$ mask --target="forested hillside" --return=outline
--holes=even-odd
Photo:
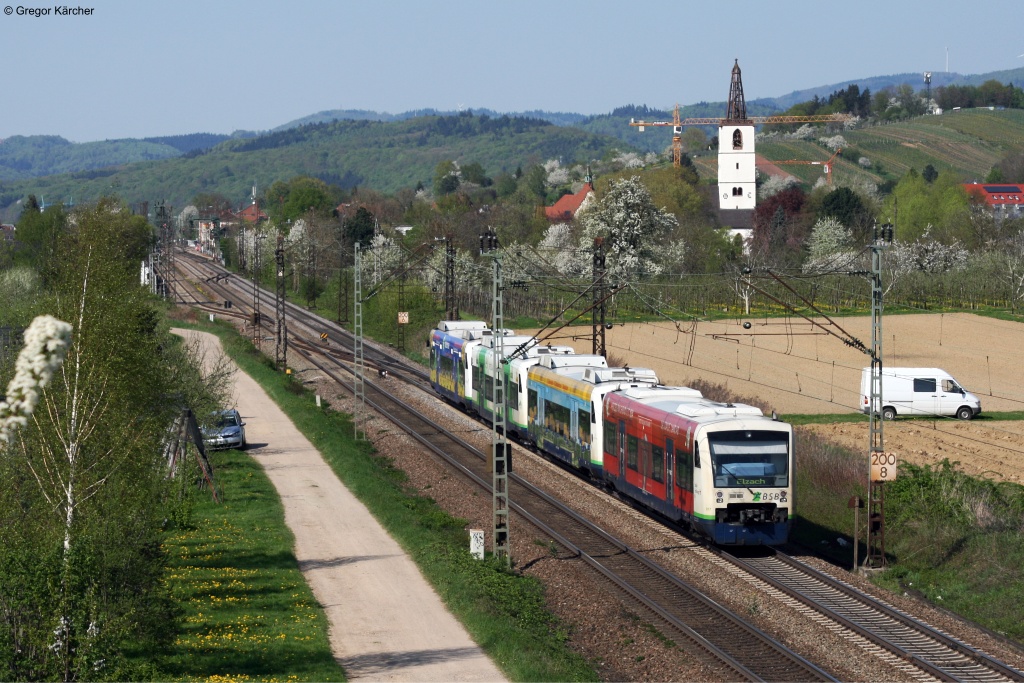
[[[239,201],[249,195],[254,184],[261,188],[303,174],[346,188],[365,186],[389,193],[422,184],[430,186],[437,163],[448,160],[479,164],[493,177],[553,158],[567,163],[597,159],[625,145],[616,139],[531,118],[477,116],[467,112],[456,116],[432,116],[393,122],[349,121],[306,125],[253,138],[227,140],[205,153],[194,153],[177,158],[129,164],[119,167],[17,181],[0,181],[0,213],[8,220],[17,216],[15,203],[31,193],[46,197],[48,202],[86,202],[114,192],[130,203],[160,199],[181,207],[199,192],[216,192]]]
[[[162,159],[178,156],[181,152],[173,146],[157,139],[145,140],[131,139],[84,143],[73,143],[58,136],[13,136],[0,142],[0,180],[12,180],[103,168],[114,165],[140,161]]]

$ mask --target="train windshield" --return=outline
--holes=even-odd
[[[789,482],[789,441],[787,433],[775,431],[738,430],[713,432],[708,434],[715,486],[721,488],[738,486],[779,487],[787,486]]]

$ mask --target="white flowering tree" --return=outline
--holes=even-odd
[[[609,275],[614,279],[657,274],[663,269],[656,259],[657,251],[663,238],[679,225],[675,216],[655,206],[646,187],[637,175],[628,179],[613,181],[607,193],[577,217],[583,228],[581,244],[592,244],[595,237],[603,237],[608,250],[606,264]]]
[[[75,213],[58,245],[59,261],[52,276],[46,307],[52,317],[39,317],[26,329],[24,347],[0,410],[3,438],[0,455],[0,642],[6,650],[0,657],[0,678],[10,680],[83,680],[109,676],[104,667],[125,653],[127,646],[153,647],[172,622],[158,591],[165,570],[158,549],[162,523],[166,520],[161,444],[184,399],[179,386],[169,381],[167,359],[147,291],[139,285],[135,268],[147,251],[152,228],[142,218],[105,199],[95,207]]]
[[[929,223],[922,235],[912,242],[895,240],[883,259],[883,266],[886,271],[888,283],[883,294],[888,294],[908,275],[916,271],[937,274],[946,272],[963,270],[968,265],[969,253],[958,240],[954,240],[948,245],[934,239],[931,234],[932,227]]]
[[[0,403],[0,452],[11,440],[16,429],[26,426],[38,403],[41,391],[48,385],[56,371],[62,364],[70,342],[72,329],[70,325],[49,315],[37,316],[24,333],[25,345],[18,357],[15,368],[15,375],[8,385],[6,395]]]
[[[833,152],[836,152],[848,146],[845,138],[841,135],[832,136],[819,138],[819,142]]]
[[[796,186],[800,183],[796,178],[790,175],[770,175],[767,180],[759,185],[757,191],[759,200],[764,200],[790,187]]]
[[[808,257],[803,266],[804,273],[824,273],[852,268],[859,252],[851,248],[853,240],[852,231],[833,216],[825,216],[817,221],[812,230],[808,243]]]

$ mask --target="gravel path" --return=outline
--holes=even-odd
[[[411,559],[337,478],[322,457],[251,377],[236,371],[234,391],[235,405],[245,421],[249,455],[260,463],[280,495],[285,511],[285,519],[295,538],[295,552],[299,566],[328,617],[332,650],[350,680],[403,681],[500,681],[506,678],[473,642],[461,624],[453,618]],[[199,336],[208,360],[220,353],[220,342],[213,334],[185,330],[173,330],[187,338]]]

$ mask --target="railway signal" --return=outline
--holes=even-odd
[[[492,288],[492,353],[495,378],[492,384],[492,497],[493,519],[493,554],[510,564],[508,478],[511,460],[511,444],[507,441],[506,430],[505,375],[502,356],[504,343],[502,259],[496,234],[491,227],[480,235],[480,249],[482,254],[491,258],[493,263]]]

